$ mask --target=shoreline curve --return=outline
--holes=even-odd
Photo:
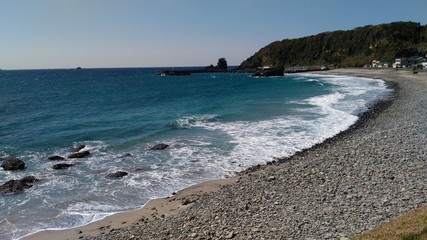
[[[395,114],[391,108],[407,100],[407,88],[411,85],[423,84],[427,89],[426,72],[413,77],[409,71],[346,69],[338,69],[318,74],[345,75],[374,78],[380,78],[396,89],[391,99],[374,104],[368,111],[362,114],[357,122],[345,131],[310,148],[286,158],[282,158],[268,164],[254,166],[228,179],[208,181],[182,190],[170,197],[150,201],[141,209],[129,212],[115,214],[84,226],[71,229],[42,231],[22,238],[31,240],[44,239],[128,239],[132,236],[136,239],[158,239],[162,237],[181,239],[194,238],[232,238],[241,239],[263,237],[268,239],[278,234],[288,239],[297,239],[302,237],[321,238],[346,238],[370,229],[415,207],[425,206],[426,200],[418,199],[407,209],[403,208],[389,214],[384,210],[400,203],[409,201],[407,191],[400,191],[405,197],[400,197],[399,191],[386,200],[377,195],[374,199],[383,204],[388,203],[381,211],[375,213],[376,204],[368,195],[376,196],[373,190],[360,194],[350,185],[351,179],[342,185],[341,180],[350,176],[356,179],[363,176],[376,177],[376,170],[361,166],[364,161],[361,156],[368,158],[379,157],[383,160],[392,158],[389,151],[386,159],[384,153],[377,153],[359,140],[363,139],[373,143],[376,150],[380,144],[375,139],[387,130],[376,125],[384,123],[384,118]],[[360,208],[371,209],[379,218],[367,221],[360,221],[360,219],[371,215]],[[345,220],[354,220],[350,227],[341,226],[344,217],[333,218],[340,214],[346,216]],[[358,184],[370,190],[370,184],[378,185],[380,181],[372,180]],[[399,178],[399,174],[393,173],[387,181],[394,181]],[[233,221],[233,213],[240,219],[240,223]],[[269,220],[273,216],[280,217],[280,221]],[[374,160],[368,164],[385,164]],[[346,174],[337,174],[336,170],[342,170]],[[390,119],[398,123],[401,119]],[[419,188],[417,197],[423,192]],[[329,167],[336,173],[328,172]],[[304,210],[302,204],[309,205]],[[356,145],[356,149],[352,149],[352,144]],[[382,146],[381,150],[385,152],[386,148]],[[253,215],[259,215],[255,220]],[[371,132],[375,136],[368,136]],[[357,174],[356,170],[363,171]]]

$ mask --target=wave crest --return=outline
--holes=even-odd
[[[186,129],[194,127],[201,127],[204,123],[211,122],[212,122],[216,120],[218,116],[214,114],[205,114],[203,115],[197,115],[185,116],[173,122],[173,126],[179,129]]]

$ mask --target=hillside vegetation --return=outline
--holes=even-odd
[[[246,60],[240,65],[239,69],[252,69],[264,66],[284,67],[303,66],[328,65],[339,67],[360,67],[374,60],[388,61],[390,63],[394,62],[394,59],[400,57],[409,57],[415,55],[424,56],[427,52],[427,25],[422,26],[420,23],[408,22],[393,22],[393,23],[377,25],[370,25],[353,29],[354,30],[326,32],[311,36],[295,39],[285,39],[281,41],[276,41],[264,47]]]

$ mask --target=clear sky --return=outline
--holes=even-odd
[[[412,21],[427,25],[427,0],[231,0],[0,0],[0,69],[69,68],[80,66],[85,68],[100,67],[144,67],[167,66],[203,66],[217,63],[218,58],[225,57],[230,65],[237,65],[264,46],[274,41],[311,35],[326,31],[347,30],[370,24],[378,24],[396,21]]]

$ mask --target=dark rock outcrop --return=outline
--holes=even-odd
[[[54,161],[58,161],[65,160],[65,158],[57,155],[52,156],[48,157],[48,160]]]
[[[4,170],[13,171],[17,170],[21,170],[25,169],[25,164],[22,160],[15,158],[9,158],[5,160],[4,161],[1,165],[1,166]]]
[[[73,153],[68,156],[69,159],[76,158],[82,158],[86,157],[90,155],[90,152],[88,151],[83,151],[79,152]]]
[[[71,149],[71,152],[78,152],[85,148],[87,146],[85,145],[79,145],[78,147]]]
[[[183,70],[179,71],[173,70],[166,70],[168,71],[164,71],[159,74],[161,76],[187,76],[191,75],[191,71]]]
[[[57,164],[55,164],[52,168],[55,170],[59,170],[68,168],[74,166],[73,164],[61,163]]]
[[[32,187],[32,183],[33,183],[39,180],[33,176],[27,176],[19,180],[10,180],[0,186],[0,195],[10,194],[15,193],[23,192],[24,190]]]
[[[133,157],[134,156],[130,153],[126,153],[128,154],[124,154],[124,155],[120,157],[123,158]]]
[[[148,149],[151,150],[162,150],[170,146],[168,144],[160,143],[161,144],[157,144],[153,146],[150,148]]]
[[[121,178],[127,175],[128,175],[128,173],[123,171],[115,171],[117,172],[107,174],[106,177],[112,179],[116,179]]]
[[[260,69],[255,72],[252,76],[257,77],[264,77],[279,76],[283,76],[284,74],[284,68],[282,67],[275,67],[277,68],[272,68]]]

